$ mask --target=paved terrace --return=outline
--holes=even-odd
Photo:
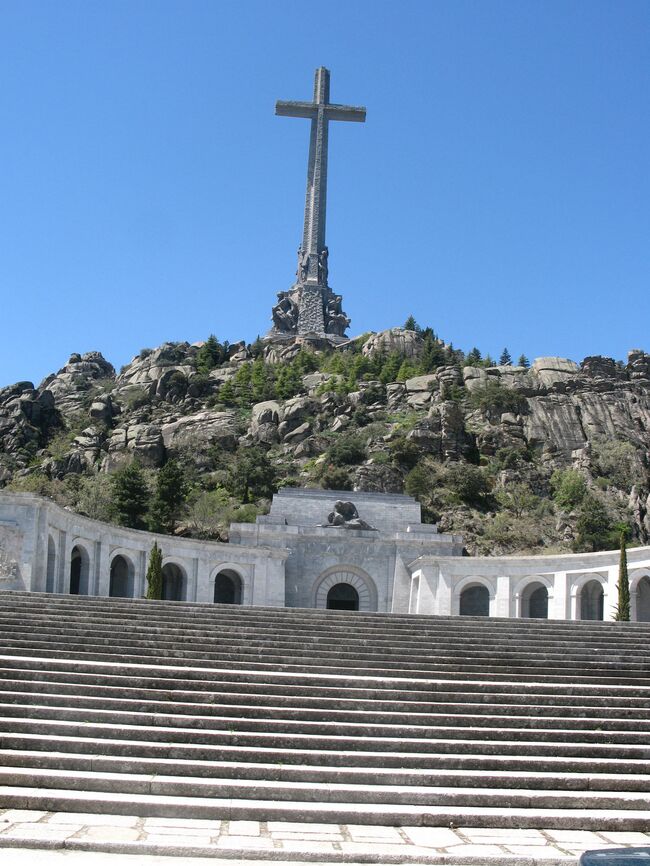
[[[19,866],[36,862],[41,866],[150,866],[178,864],[202,866],[205,858],[243,861],[306,862],[335,863],[416,863],[455,866],[527,866],[577,863],[579,855],[586,850],[613,849],[647,846],[650,852],[650,833],[639,832],[478,828],[393,827],[344,824],[206,820],[53,812],[11,809],[0,812],[0,848],[11,848],[0,854],[1,862]]]

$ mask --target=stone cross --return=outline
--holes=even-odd
[[[329,103],[330,73],[325,67],[319,67],[315,73],[313,102],[277,101],[275,115],[305,118],[311,119],[311,126],[303,236],[299,251],[298,272],[298,282],[302,288],[302,300],[298,323],[298,333],[319,332],[324,331],[324,318],[322,310],[328,282],[328,252],[325,240],[327,179],[328,129],[329,120],[365,122],[366,108],[333,104]]]

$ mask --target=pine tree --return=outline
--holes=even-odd
[[[155,541],[150,553],[148,567],[146,575],[146,599],[161,599],[163,587],[162,560],[162,552]]]
[[[519,358],[518,361],[518,366],[520,367],[529,368],[530,364],[529,360],[526,356],[526,355],[522,353]]]
[[[626,542],[627,527],[621,528],[620,538],[619,580],[617,585],[618,595],[618,602],[615,613],[615,620],[620,621],[630,621],[630,598],[629,579],[627,565]]]
[[[415,319],[413,315],[409,315],[409,316],[403,326],[404,329],[418,332],[419,328]]]
[[[173,533],[186,498],[187,486],[183,469],[176,460],[170,459],[159,472],[156,481],[156,490],[151,509],[151,516],[152,528],[157,531]]]
[[[143,472],[138,462],[134,460],[132,463],[115,472],[112,478],[113,506],[118,524],[132,528],[139,529],[145,528],[145,517],[147,513],[150,494]]]
[[[473,347],[469,352],[466,357],[466,364],[469,366],[479,366],[482,360],[482,356],[480,351],[477,347]]]
[[[199,348],[196,358],[196,367],[198,372],[203,373],[208,373],[226,360],[227,354],[227,344],[223,345],[219,343],[215,335],[211,334],[206,342]]]
[[[507,348],[504,348],[501,354],[499,361],[499,365],[504,366],[502,365],[510,366],[512,363],[512,359],[510,354]]]
[[[228,406],[236,405],[236,394],[232,379],[228,379],[220,388],[218,394],[218,400]]]

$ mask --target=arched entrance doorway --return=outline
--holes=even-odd
[[[636,590],[636,621],[641,622],[650,622],[650,578],[644,575],[638,582]]]
[[[463,589],[460,595],[460,606],[459,611],[460,615],[479,616],[489,616],[489,607],[490,597],[488,588],[480,584],[474,584]]]
[[[54,541],[51,536],[48,536],[47,562],[46,581],[45,591],[51,593],[55,592],[55,579],[56,557],[56,549]]]
[[[356,589],[350,583],[337,583],[329,589],[327,596],[326,605],[327,609],[336,610],[348,610],[359,611],[359,595]]]
[[[111,561],[109,595],[112,597],[133,597],[133,580],[132,569],[129,562],[123,555],[118,555]]]
[[[74,546],[71,553],[70,572],[70,579],[69,590],[70,594],[83,595],[88,595],[89,591],[89,560],[88,555],[85,549],[78,545]]]
[[[214,603],[225,604],[242,604],[242,591],[243,587],[241,578],[233,569],[224,569],[217,574],[215,579],[214,596]]]
[[[579,618],[582,620],[598,620],[602,621],[604,617],[604,594],[602,584],[597,580],[593,579],[586,582],[583,586],[580,592],[580,614]]]
[[[163,579],[162,586],[162,600],[182,601],[185,597],[185,576],[183,571],[179,566],[174,563],[167,563],[162,570],[162,575]]]
[[[546,586],[539,582],[534,582],[525,587],[522,593],[521,600],[521,616],[525,618],[540,618],[544,619],[548,618],[548,590]]]

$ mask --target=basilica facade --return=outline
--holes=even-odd
[[[617,599],[618,551],[540,556],[465,557],[462,536],[439,533],[434,525],[422,523],[419,504],[412,497],[388,494],[285,488],[274,496],[270,511],[252,524],[231,524],[229,543],[209,542],[137,531],[88,519],[33,494],[0,493],[0,589],[143,598],[148,557],[155,540],[163,552],[164,597],[171,601],[337,609],[420,614],[603,620],[613,619]],[[650,621],[650,546],[628,549],[632,620]]]

